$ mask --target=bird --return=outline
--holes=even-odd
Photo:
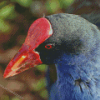
[[[65,13],[58,13],[60,14],[55,14],[47,16],[44,18],[40,18],[33,22],[28,31],[28,33],[24,43],[18,52],[10,62],[5,70],[4,74],[4,78],[6,78],[20,73],[32,67],[36,66],[40,64],[45,64],[50,65],[54,64],[56,68],[57,75],[57,79],[55,83],[53,84],[49,90],[49,100],[99,100],[100,98],[100,77],[99,79],[100,73],[100,52],[99,54],[100,48],[100,31],[97,26],[91,23],[85,19],[78,15]]]

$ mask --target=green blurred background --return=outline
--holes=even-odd
[[[24,41],[27,34],[28,29],[32,22],[38,18],[39,18],[45,15],[45,16],[57,13],[64,13],[68,7],[74,0],[0,0],[0,100],[22,100],[21,98],[21,97],[25,98],[23,100],[47,100],[48,98],[48,94],[46,88],[46,83],[45,76],[47,68],[47,66],[45,65],[41,65],[34,68],[32,68],[16,76],[14,76],[10,78],[4,79],[3,76],[3,72],[11,58],[15,55],[21,46]]]

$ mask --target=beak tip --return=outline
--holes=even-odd
[[[7,78],[7,76],[5,75],[3,75],[3,78]]]
[[[5,72],[3,75],[3,78],[5,78],[9,77]]]
[[[3,78],[7,78],[10,77],[10,71],[9,73],[8,69],[6,69],[3,75]]]

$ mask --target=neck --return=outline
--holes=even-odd
[[[83,76],[86,74],[90,74],[91,73],[90,69],[93,69],[91,70],[95,69],[95,67],[93,68],[90,67],[93,65],[93,61],[92,64],[89,60],[89,58],[86,58],[84,55],[74,56],[63,55],[61,59],[60,57],[60,59],[56,65],[57,69],[58,76],[59,82],[62,78],[63,77],[64,79],[64,76],[66,80],[67,77],[73,78],[73,80],[76,80],[82,78],[80,79],[85,80]],[[70,81],[68,79],[65,81]],[[89,77],[91,76],[89,75],[88,75]]]
[[[96,91],[94,89],[98,88],[97,87],[95,83],[99,81],[95,79],[98,77],[99,77],[100,68],[97,68],[95,64],[97,63],[97,61],[94,55],[94,58],[93,55],[78,55],[74,56],[68,55],[70,56],[66,55],[63,55],[60,59],[56,64],[57,72],[57,83],[58,87],[57,85],[59,92],[60,90],[59,94],[62,100],[85,100],[89,97],[90,99],[87,100],[94,100],[94,94],[96,94]],[[66,92],[66,96],[65,94]],[[87,95],[88,92],[88,96]],[[76,98],[75,96],[76,94]],[[97,100],[96,98],[95,100]]]

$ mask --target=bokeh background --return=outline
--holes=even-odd
[[[5,79],[3,78],[3,74],[5,69],[7,65],[11,59],[17,52],[23,43],[27,34],[28,29],[32,22],[37,19],[45,15],[45,16],[58,13],[64,13],[68,7],[68,6],[72,4],[74,0],[0,0],[0,100],[22,100],[22,96],[23,98],[23,100],[48,100],[48,93],[46,89],[46,80],[45,78],[47,67],[46,65],[41,65],[30,69],[18,75]]]

